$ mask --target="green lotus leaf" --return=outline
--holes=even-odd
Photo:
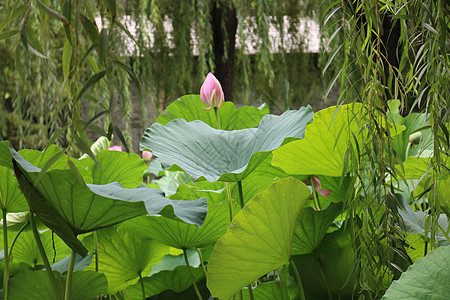
[[[12,161],[12,157],[9,149],[10,145],[9,141],[3,141],[0,136],[0,166],[2,166],[6,167],[10,169],[13,169]]]
[[[140,145],[141,150],[148,149],[155,155],[165,168],[176,165],[189,174],[193,180],[204,178],[211,182],[219,180],[233,182],[241,181],[249,174],[268,156],[269,152],[281,146],[286,137],[302,138],[306,125],[311,120],[313,113],[309,106],[296,111],[287,111],[282,116],[265,115],[258,128],[248,128],[240,130],[228,131],[215,129],[200,121],[187,122],[182,119],[175,119],[164,126],[156,123],[146,130]]]
[[[14,212],[22,212],[30,210],[25,198],[19,188],[17,180],[13,174],[12,175],[12,170],[4,166],[0,166],[0,199],[3,210],[9,213]]]
[[[45,300],[57,300],[65,298],[63,294],[65,283],[65,276],[61,276],[58,272],[52,272],[57,276],[57,280],[60,286],[61,295],[55,296],[52,287],[45,270],[35,271],[26,270],[26,271],[20,273],[10,279],[9,292],[10,299],[22,299]],[[78,271],[73,273],[71,295],[70,299],[75,300],[91,300],[96,299],[97,296],[105,293],[108,285],[107,281],[104,275],[93,271]]]
[[[392,299],[406,299],[410,300],[433,299],[448,299],[450,292],[449,277],[450,279],[450,246],[442,246],[428,253],[425,257],[418,260],[408,268],[408,270],[402,274],[399,280],[393,282],[385,294],[382,298],[387,300]]]
[[[121,229],[133,231],[141,237],[150,238],[154,239],[169,246],[181,249],[205,247],[203,246],[216,242],[226,231],[229,225],[229,213],[228,204],[226,201],[226,191],[223,189],[219,191],[204,191],[182,185],[173,197],[185,199],[196,199],[200,197],[206,197],[208,199],[208,213],[204,222],[200,229],[198,226],[177,221],[159,216],[144,216],[132,219],[121,225]]]
[[[254,299],[262,300],[266,300],[283,299],[283,296],[280,285],[280,282],[276,281],[271,281],[273,282],[267,282],[259,284],[256,288],[253,288],[253,293]],[[250,299],[249,294],[247,290],[243,290],[243,299],[247,300]]]
[[[307,175],[323,175],[335,177],[340,177],[344,171],[345,161],[345,156],[351,142],[353,144],[353,134],[357,139],[359,144],[361,144],[361,131],[364,126],[361,121],[362,115],[364,111],[360,103],[354,103],[348,105],[334,106],[324,109],[314,114],[314,121],[307,126],[304,139],[291,142],[274,151],[272,164],[282,169],[288,174]]]
[[[246,203],[255,197],[259,193],[267,189],[270,185],[279,180],[288,177],[292,177],[292,175],[289,175],[279,168],[271,165],[273,155],[270,153],[242,182],[243,193],[244,199],[244,203]],[[232,199],[239,199],[239,193],[237,184],[232,184]],[[306,179],[310,176],[305,176],[301,179]]]
[[[296,223],[292,251],[293,255],[298,255],[311,253],[318,248],[329,227],[342,210],[342,203],[331,203],[330,206],[323,210],[317,211],[310,207],[305,207],[301,212]]]
[[[140,276],[144,277],[149,274],[153,265],[160,262],[164,256],[169,253],[169,247],[149,239],[145,240],[139,239],[134,233],[127,231],[117,231],[115,227],[111,227],[97,231],[98,243],[99,271],[105,274],[108,280],[108,293],[114,293],[138,282]],[[89,249],[95,249],[93,236],[92,235],[85,238],[83,241]],[[89,268],[92,269],[95,267],[94,261]]]
[[[398,201],[399,210],[398,211],[402,218],[402,220],[399,225],[404,230],[408,233],[421,234],[428,238],[431,238],[431,216],[426,212],[418,211],[414,211],[410,205],[406,202],[402,195],[396,193],[396,197]],[[440,214],[437,222],[440,227],[446,232],[448,231],[449,222],[445,214]],[[439,240],[445,240],[445,237],[440,231],[436,231],[436,238]]]
[[[291,254],[295,223],[306,200],[312,194],[303,182],[291,178],[287,178],[276,182],[267,189],[256,196],[235,216],[226,234],[218,240],[214,247],[209,260],[208,267],[207,285],[213,296],[225,299],[232,296],[238,291],[261,276],[280,267],[289,261]]]
[[[35,268],[39,266],[43,266],[43,261],[38,249],[33,233],[29,226],[18,236],[18,237],[11,252],[12,261],[17,262],[23,262]],[[71,252],[70,248],[56,235],[52,235],[50,229],[39,233],[46,254],[49,261],[59,260],[69,255]],[[7,232],[12,235],[12,232]],[[11,243],[10,239],[8,242]]]
[[[136,154],[117,151],[102,150],[95,156],[98,162],[98,166],[89,156],[79,162],[84,166],[88,167],[91,172],[92,180],[92,184],[105,184],[115,182],[119,182],[123,188],[135,188],[142,184],[143,174],[147,167],[143,160]]]
[[[326,234],[317,250],[313,254],[294,256],[293,259],[298,269],[305,292],[311,296],[306,299],[328,299],[327,294],[327,287],[323,280],[318,263],[320,263],[322,270],[324,270],[324,276],[332,293],[341,295],[342,299],[351,299],[354,294],[354,288],[357,288],[358,276],[354,269],[355,263],[355,252],[353,248],[352,237],[351,231],[343,225],[339,230]]]
[[[186,95],[171,103],[158,118],[157,122],[164,125],[173,120],[179,118],[185,119],[188,122],[196,120],[202,121],[214,128],[217,128],[217,122],[215,114],[213,110],[206,111],[201,107],[206,107],[198,95]],[[269,109],[264,105],[258,108],[251,106],[244,106],[237,109],[233,103],[226,101],[219,111],[219,119],[221,124],[221,128],[227,131],[257,127],[264,115],[269,114]]]
[[[151,274],[148,276],[143,278],[145,291],[145,296],[148,297],[155,295],[167,290],[171,290],[177,293],[181,292],[192,286],[192,282],[183,255],[176,256],[166,255],[160,263],[153,266]],[[200,260],[196,251],[188,248],[187,253],[190,267],[196,281],[198,281],[205,277],[204,270],[200,267]],[[127,288],[128,293],[131,299],[142,299],[142,289],[140,283],[134,285]]]
[[[160,190],[149,188],[123,189],[118,182],[104,185],[85,184],[77,170],[53,169],[42,174],[41,169],[31,164],[12,149],[12,154],[16,165],[15,172],[22,190],[27,200],[31,210],[39,216],[43,223],[54,231],[73,249],[83,256],[87,255],[87,251],[81,243],[77,240],[76,235],[92,231],[113,225],[140,215],[161,213],[166,216],[177,218],[201,225],[206,215],[207,206],[206,199],[187,201],[168,200]],[[40,180],[36,183],[36,179],[40,175]]]

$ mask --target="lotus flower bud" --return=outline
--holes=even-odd
[[[149,162],[152,158],[153,156],[151,152],[147,151],[143,151],[142,154],[142,158],[145,162]]]
[[[108,150],[113,151],[122,151],[122,147],[120,146],[116,146],[118,145],[110,147],[109,146]]]
[[[331,191],[332,190],[324,190],[321,188],[321,184],[319,179],[317,176],[313,175],[311,178],[312,185],[315,191],[319,192],[323,197],[327,197],[330,195]]]
[[[200,93],[201,100],[209,107],[202,109],[209,110],[216,107],[219,108],[223,106],[224,102],[224,94],[220,83],[214,75],[210,72],[207,76],[201,88]]]

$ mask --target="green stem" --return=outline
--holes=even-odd
[[[319,198],[317,193],[314,189],[313,192],[314,202],[316,210],[320,211],[320,207]]]
[[[200,293],[196,284],[196,282],[190,266],[189,263],[189,261],[187,255],[186,249],[183,249],[183,252],[186,264],[187,267],[191,278],[192,284],[193,282],[194,289],[196,293],[199,300],[203,300],[203,299]]]
[[[230,221],[231,222],[233,218],[233,210],[232,203],[231,192],[230,183],[228,182],[226,182],[224,183],[227,191],[227,196],[229,209]]]
[[[218,111],[218,108],[216,107],[214,107],[215,116],[216,118],[217,127],[220,131],[221,127]]]
[[[71,256],[68,268],[66,282],[65,294],[64,299],[66,300],[70,300],[71,295],[72,283],[72,279],[75,262],[76,257],[76,253],[72,248]]]
[[[244,201],[242,187],[242,182],[240,181],[238,181],[238,188],[239,192],[240,204],[241,208],[243,208],[245,204]]]
[[[9,255],[11,259],[11,257],[12,251],[14,247],[15,243],[22,232],[23,232],[30,222],[28,220],[19,230],[15,236],[11,244],[11,246],[9,250]]]
[[[329,300],[331,300],[333,299],[329,284],[328,285],[328,281],[326,279],[322,263],[320,260],[316,252],[314,255],[314,257],[315,259],[319,269],[320,275],[326,287],[328,295]]]
[[[98,249],[98,238],[97,233],[95,230],[93,233],[94,240],[95,254],[95,271],[98,272],[99,270],[99,266]]]
[[[30,220],[33,233],[35,240],[46,270],[47,274],[52,285],[53,289],[56,299],[60,298],[59,291],[59,289],[55,278],[52,272],[52,270],[47,257],[37,229],[34,217],[34,213],[32,211],[30,214]]]
[[[305,300],[305,296],[301,280],[300,276],[298,272],[298,270],[295,264],[295,263],[291,257],[290,262],[290,263],[292,270],[293,270],[295,279],[299,288],[300,296],[300,300]]]
[[[252,288],[252,285],[250,284],[247,286],[250,300],[254,300]]]
[[[206,279],[207,277],[207,273],[203,258],[201,252],[201,250],[199,248],[195,248],[200,258],[201,265],[204,272]]]
[[[9,274],[9,260],[8,247],[7,226],[7,221],[6,216],[7,218],[7,213],[5,208],[3,208],[3,231],[4,251],[4,261],[5,265],[4,269],[3,290],[3,299],[7,300],[8,298],[8,294]]]
[[[141,287],[143,300],[145,300],[146,299],[145,288],[143,280],[141,273],[139,273],[139,280]]]

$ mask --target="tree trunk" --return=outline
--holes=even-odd
[[[215,56],[215,69],[214,74],[221,83],[225,96],[225,100],[232,100],[232,83],[234,67],[235,46],[237,25],[237,21],[236,10],[233,6],[229,6],[223,2],[219,4],[215,0],[212,5],[211,21],[213,36],[213,49]],[[221,26],[222,22],[224,23],[226,32],[223,31]],[[228,40],[228,44],[224,43]]]

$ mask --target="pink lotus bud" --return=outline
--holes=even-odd
[[[210,72],[209,72],[201,88],[200,93],[201,100],[209,107],[202,109],[209,110],[216,107],[219,108],[224,104],[224,94],[220,83],[214,75]]]
[[[122,147],[120,146],[116,146],[118,145],[110,147],[109,146],[108,150],[113,151],[122,151]]]
[[[152,158],[153,156],[151,152],[147,151],[143,151],[142,154],[142,158],[145,162],[149,162]]]
[[[312,175],[311,179],[312,185],[315,191],[319,192],[323,197],[328,197],[332,191],[330,190],[324,190],[321,188],[321,184],[320,181],[318,177],[314,175]]]

